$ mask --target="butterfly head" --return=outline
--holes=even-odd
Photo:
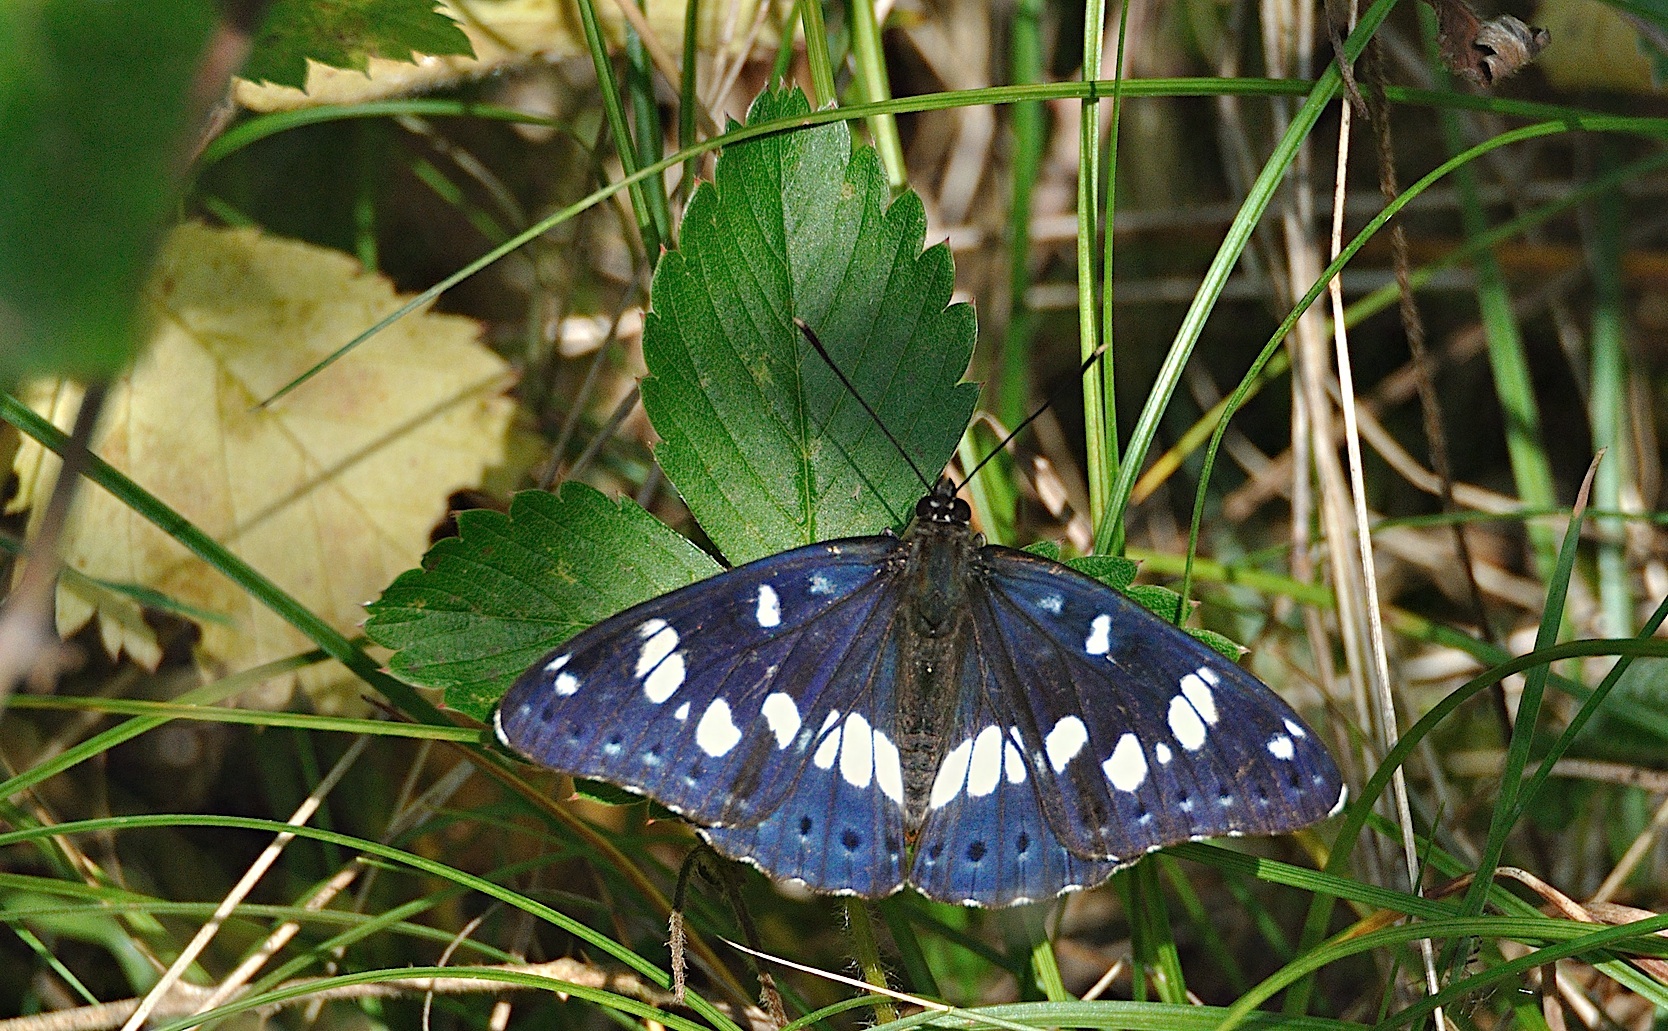
[[[956,496],[956,486],[950,477],[942,476],[930,493],[921,498],[916,507],[915,515],[918,522],[944,525],[968,525],[971,520],[971,510],[967,502]]]

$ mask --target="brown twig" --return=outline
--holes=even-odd
[[[88,447],[106,396],[106,384],[96,383],[86,387],[50,498],[23,559],[23,572],[0,613],[0,710],[13,689],[25,682],[43,690],[72,660],[53,627],[54,598],[59,566],[58,549],[89,453]]]

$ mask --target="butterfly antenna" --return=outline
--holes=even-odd
[[[794,323],[845,388],[871,418],[884,436],[897,450],[926,489],[930,492],[935,485],[921,471],[908,452],[833,359],[810,326],[800,318],[794,317]]]
[[[957,491],[972,479],[974,475],[999,454],[1003,453],[1012,441],[1051,406],[1053,399],[1049,399],[1015,426],[993,449],[977,462],[957,486]],[[1080,378],[1102,359],[1106,350],[1106,345],[1102,344],[1081,364],[1078,376]]]

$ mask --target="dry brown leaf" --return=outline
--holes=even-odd
[[[149,291],[156,328],[140,362],[111,390],[93,450],[346,634],[364,618],[361,607],[400,572],[417,564],[454,491],[478,484],[488,468],[503,461],[514,404],[502,394],[512,378],[507,363],[480,344],[478,324],[462,317],[421,312],[404,318],[266,410],[254,407],[401,303],[389,283],[344,254],[247,230],[224,231],[191,224],[174,232]],[[204,622],[196,657],[206,676],[220,676],[310,649],[307,638],[101,489],[82,490],[63,543],[65,561],[92,578],[150,586],[181,602],[230,617],[231,625]],[[73,634],[96,615],[104,647],[154,669],[162,654],[134,602],[87,584],[59,586],[57,614],[60,633]],[[15,459],[21,487],[11,511],[45,503],[58,461],[31,443]],[[304,671],[299,680],[320,710],[341,711],[357,705],[345,673],[333,664]],[[57,383],[34,389],[28,401],[60,426],[67,426],[79,402],[79,388]],[[294,680],[286,677],[242,698],[245,704],[275,707],[288,703]]]
[[[1532,62],[1550,44],[1551,34],[1543,27],[1529,26],[1514,16],[1504,14],[1483,22],[1465,0],[1426,0],[1438,14],[1441,57],[1451,72],[1477,85],[1494,86]]]
[[[460,22],[474,49],[476,57],[419,55],[414,62],[370,58],[367,73],[309,62],[305,89],[235,80],[234,98],[238,104],[255,111],[272,111],[377,100],[440,88],[537,61],[552,61],[589,55],[577,6],[572,0],[446,0],[439,8]],[[701,6],[699,37],[704,53],[727,43],[730,50],[740,46],[759,0],[743,0],[737,5],[708,3]],[[672,54],[681,54],[685,13],[683,4],[649,3],[646,18],[653,32]],[[616,48],[624,37],[624,19],[616,1],[600,0],[595,5],[606,39]],[[774,47],[774,39],[761,38],[762,45]]]

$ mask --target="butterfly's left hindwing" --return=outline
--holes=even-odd
[[[944,902],[999,906],[1046,899],[1066,890],[1097,885],[1121,865],[1078,855],[1066,848],[1044,809],[1057,801],[1048,794],[1054,785],[1038,781],[1029,753],[1035,734],[1019,726],[1035,724],[1012,699],[1001,697],[1006,685],[1018,684],[1010,669],[997,668],[1006,662],[1004,646],[975,621],[978,646],[972,649],[959,672],[958,712],[948,720],[950,745],[929,796],[927,814],[911,872],[911,883],[930,898]]]

